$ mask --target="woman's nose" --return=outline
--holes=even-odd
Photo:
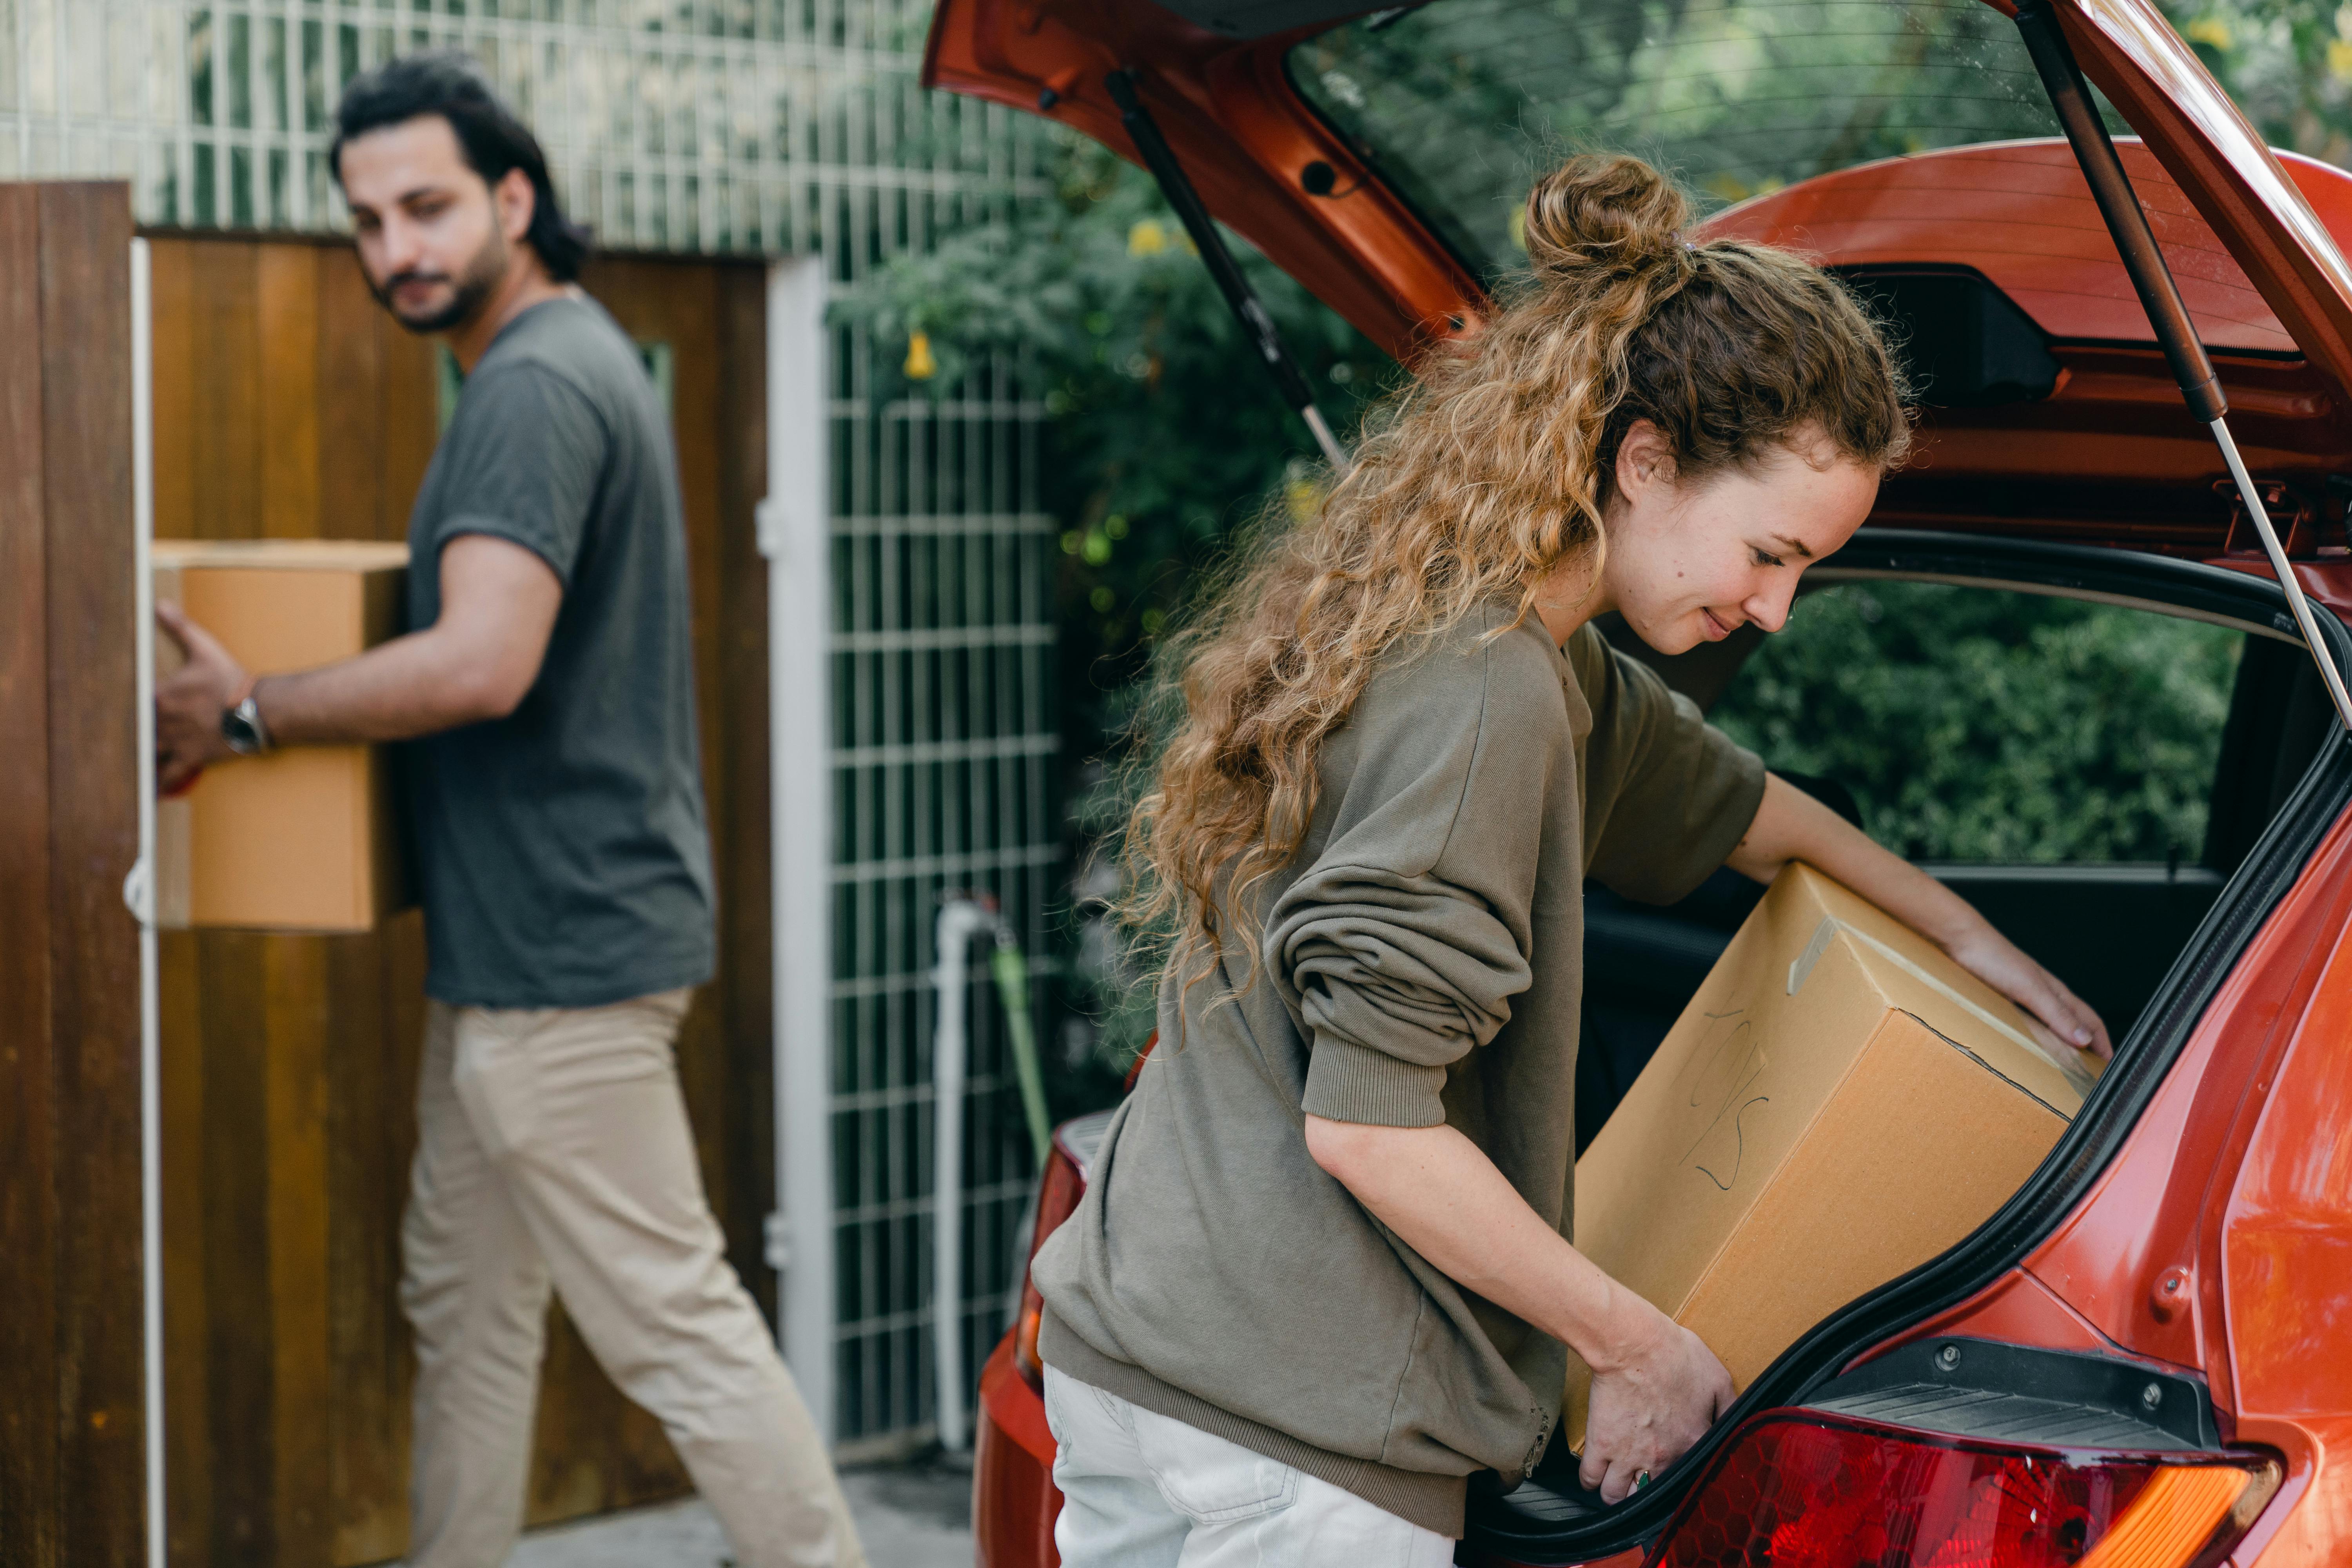
[[[1785,624],[1793,597],[1794,583],[1754,594],[1740,606],[1748,619],[1768,633],[1778,633]]]

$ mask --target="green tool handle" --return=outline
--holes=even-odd
[[[1043,1172],[1050,1152],[1050,1125],[1030,1006],[1027,963],[1019,943],[1004,940],[994,949],[990,964],[1005,1011],[1015,1070],[1038,1171]]]

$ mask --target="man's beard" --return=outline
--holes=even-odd
[[[368,277],[369,287],[380,304],[410,331],[422,336],[451,331],[473,320],[502,280],[509,260],[503,235],[495,231],[454,282],[454,294],[447,305],[422,320],[404,314],[393,301],[394,291],[407,283],[449,281],[445,274],[413,270],[397,273],[380,285]]]

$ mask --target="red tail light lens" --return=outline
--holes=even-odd
[[[2276,1465],[2256,1458],[2234,1461],[2031,1449],[1944,1437],[1799,1413],[1762,1416],[1738,1436],[1686,1499],[1652,1560],[1652,1568],[2203,1568],[2226,1554],[2278,1485]]]
[[[1074,1162],[1056,1138],[1041,1183],[1029,1258],[1034,1260],[1037,1247],[1074,1212],[1084,1192],[1085,1182]],[[1036,1348],[1042,1319],[1042,1298],[1024,1267],[1019,1315],[1014,1328],[1013,1357],[1016,1368],[1032,1385],[1042,1389],[1043,1365]]]

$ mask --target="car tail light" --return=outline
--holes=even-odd
[[[1685,1500],[1650,1562],[1653,1568],[1850,1568],[1860,1563],[1877,1568],[2209,1568],[2225,1556],[2279,1485],[2279,1468],[2263,1458],[2068,1451],[1948,1437],[1798,1412],[1766,1415],[1739,1433]]]
[[[1055,1142],[1041,1181],[1030,1251],[1032,1262],[1038,1247],[1074,1212],[1084,1192],[1086,1180],[1058,1137]],[[1043,1388],[1043,1367],[1037,1347],[1044,1303],[1024,1262],[1019,1315],[1014,1327],[1013,1357],[1016,1369],[1034,1387]]]

